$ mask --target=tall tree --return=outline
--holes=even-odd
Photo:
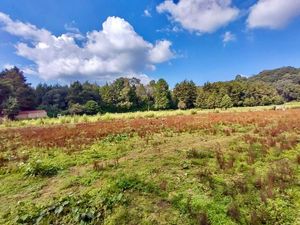
[[[102,104],[103,110],[110,112],[112,112],[116,110],[116,106],[117,98],[116,93],[113,88],[112,86],[107,83],[104,86],[100,87],[99,92],[101,96],[102,100]]]
[[[86,102],[84,106],[84,112],[88,115],[93,115],[97,114],[100,110],[99,106],[97,102],[93,100],[90,100]]]
[[[84,99],[82,97],[83,86],[82,85],[79,81],[76,81],[70,85],[68,92],[67,100],[69,105],[76,104],[76,103],[80,104],[84,104]]]
[[[4,82],[5,81],[0,80],[0,113],[1,115],[1,110],[4,102],[8,99],[11,94],[12,96],[12,90],[11,86]]]
[[[38,84],[35,89],[36,103],[37,107],[38,106],[42,104],[43,98],[49,90],[50,91],[53,87],[51,85],[47,85],[46,83],[42,84]]]
[[[167,109],[171,107],[171,96],[169,88],[169,86],[165,80],[163,79],[159,79],[155,85],[154,92],[154,99],[155,103],[154,105],[155,109]]]
[[[107,84],[99,89],[104,103],[108,109],[115,111],[127,111],[136,109],[136,108],[138,104],[138,100],[136,91],[136,87],[135,85],[140,82],[136,79],[131,79],[122,77],[117,79],[111,84]]]
[[[14,119],[17,114],[19,113],[19,108],[20,110],[19,104],[16,98],[14,97],[10,97],[4,102],[3,107],[3,112],[4,116],[6,116],[10,119]]]
[[[35,96],[33,88],[31,88],[30,84],[26,82],[26,78],[24,76],[22,71],[21,71],[16,67],[15,67],[11,69],[7,69],[0,73],[0,80],[4,83],[5,83],[11,87],[12,94],[13,95],[11,96],[16,98],[20,108],[22,110],[34,109],[36,105],[35,104]]]
[[[225,94],[222,98],[220,104],[220,108],[225,108],[223,109],[231,108],[233,105],[231,98],[230,99],[229,95]]]
[[[84,103],[88,102],[88,101],[92,100],[98,103],[99,105],[101,102],[101,97],[99,91],[99,86],[96,84],[92,84],[88,82],[84,82],[82,86],[83,89],[81,93],[80,92],[81,98],[82,98]]]
[[[188,81],[186,80],[182,82],[177,84],[176,85],[173,92],[175,97],[178,102],[178,108],[183,109],[193,108],[195,105],[196,100],[197,96],[197,88],[193,81]]]

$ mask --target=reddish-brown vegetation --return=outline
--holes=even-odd
[[[89,144],[108,135],[122,133],[138,133],[139,136],[145,137],[153,133],[162,131],[165,129],[170,129],[177,132],[200,130],[208,134],[212,134],[223,133],[228,136],[236,132],[238,129],[232,128],[219,129],[217,125],[230,126],[237,124],[243,127],[247,127],[254,132],[248,132],[243,137],[246,143],[252,144],[255,143],[260,143],[266,148],[278,146],[281,149],[293,148],[298,142],[297,136],[286,136],[284,132],[291,132],[297,134],[300,132],[300,110],[298,109],[284,111],[268,111],[250,112],[228,113],[217,113],[203,114],[184,116],[171,116],[163,118],[144,118],[124,120],[102,121],[94,123],[71,124],[42,127],[12,128],[0,130],[0,137],[9,140],[15,140],[15,146],[10,146],[13,148],[23,145],[42,147],[67,147],[70,149],[81,149],[81,147]]]

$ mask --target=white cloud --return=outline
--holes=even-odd
[[[300,0],[260,0],[252,7],[251,7],[249,16],[247,20],[247,24],[249,28],[259,28],[261,27],[275,29],[281,28],[288,24],[292,19],[300,15]]]
[[[142,84],[149,84],[151,80],[154,80],[150,78],[149,77],[149,76],[145,74],[136,74],[132,75],[129,75],[123,76],[127,78],[132,78],[134,77],[138,79],[139,79]]]
[[[183,32],[183,29],[180,27],[176,25],[174,26],[168,26],[164,28],[160,29],[157,29],[156,32],[169,33],[176,33]]]
[[[158,63],[166,61],[173,56],[173,54],[171,50],[170,51],[171,44],[172,43],[166,40],[162,40],[164,41],[158,41],[155,46],[155,47],[152,48],[149,55],[150,57],[150,61],[153,63]]]
[[[4,64],[3,66],[2,64],[2,69],[8,69],[8,70],[13,68],[15,66],[11,64]]]
[[[72,37],[73,37],[78,40],[85,40],[85,38],[80,31],[75,25],[75,23],[73,20],[72,23],[68,23],[64,25],[65,30],[69,32],[67,33],[65,34]]]
[[[223,43],[225,44],[229,42],[235,41],[236,39],[235,33],[234,35],[232,32],[228,31],[224,33],[223,38]]]
[[[152,17],[152,16],[149,10],[147,9],[145,9],[144,12],[144,16],[148,17]]]
[[[102,24],[102,30],[99,31],[95,30],[88,33],[84,36],[85,40],[78,46],[75,35],[68,33],[57,36],[45,29],[40,29],[31,24],[13,20],[6,14],[0,13],[0,28],[13,35],[21,37],[24,41],[16,44],[17,54],[34,62],[37,74],[42,78],[46,80],[53,79],[72,79],[77,77],[80,79],[109,79],[126,74],[142,74],[147,69],[155,69],[155,65],[169,60],[175,56],[170,48],[171,42],[164,40],[158,41],[154,44],[146,41],[134,31],[134,29],[128,22],[121,18],[117,17],[108,17],[106,21]]]
[[[37,40],[46,42],[53,38],[50,32],[44,29],[39,29],[35,26],[31,24],[27,23],[23,23],[19,21],[13,21],[9,16],[5,14],[0,12],[0,23],[4,24],[3,30],[13,35],[20,36],[24,38],[29,39],[36,41],[38,41]]]
[[[170,0],[165,0],[164,2],[157,6],[157,10],[160,14],[165,12],[169,14],[171,20],[180,23],[182,27],[190,31],[198,33],[211,33],[215,31],[219,28],[226,25],[237,18],[239,11],[237,8],[231,6],[231,0],[180,0],[177,4]]]

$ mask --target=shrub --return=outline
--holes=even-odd
[[[127,190],[140,191],[140,192],[153,193],[157,193],[159,192],[159,188],[154,185],[150,183],[145,183],[147,182],[142,181],[136,176],[126,176],[125,175],[118,177],[115,181],[115,187],[121,191],[123,192]]]
[[[218,150],[216,153],[216,157],[217,161],[218,164],[220,169],[224,169],[226,168],[226,164],[225,157],[222,151]]]
[[[210,158],[212,157],[212,153],[208,150],[198,150],[194,148],[193,148],[187,151],[187,158],[196,158],[201,159],[206,158]]]
[[[27,166],[25,170],[25,175],[30,176],[37,176],[48,177],[57,175],[57,174],[61,168],[57,166],[52,164],[44,163],[42,161],[38,160],[34,162],[30,162]]]
[[[86,102],[84,106],[84,112],[88,115],[93,115],[97,114],[100,110],[99,106],[97,102],[93,100],[90,100]]]
[[[193,115],[197,114],[197,111],[196,110],[192,110],[191,109],[190,114]]]

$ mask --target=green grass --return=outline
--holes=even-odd
[[[22,163],[12,161],[5,167],[1,167],[0,183],[0,224],[33,224],[37,222],[41,224],[199,224],[250,224],[263,224],[295,224],[299,223],[300,191],[299,185],[300,169],[296,162],[296,156],[300,154],[300,146],[284,151],[276,149],[270,149],[267,154],[262,154],[260,145],[251,146],[242,141],[239,136],[244,132],[238,132],[228,137],[221,133],[214,135],[209,135],[202,131],[175,133],[166,132],[153,134],[147,142],[143,139],[135,135],[131,136],[121,135],[108,137],[101,141],[96,142],[80,152],[67,153],[62,149],[57,148],[49,149],[35,148],[23,150],[28,156],[28,160]],[[257,178],[266,177],[273,168],[277,168],[280,164],[289,166],[293,173],[293,178],[287,178],[284,190],[280,190],[276,185],[273,189],[273,197],[268,199],[264,202],[261,198],[263,190],[256,186]],[[216,143],[220,143],[226,163],[230,161],[231,156],[234,155],[235,160],[232,166],[221,169],[216,156]],[[250,164],[246,160],[250,146],[256,153],[256,161]],[[245,131],[250,131],[252,127],[244,127]]]
[[[0,120],[0,128],[15,127],[37,126],[41,126],[63,124],[71,124],[92,122],[103,121],[118,119],[123,119],[146,118],[157,118],[169,116],[190,115],[202,113],[221,112],[239,112],[256,111],[269,110],[274,109],[274,105],[269,106],[244,107],[239,107],[231,108],[226,110],[218,109],[214,109],[204,110],[200,109],[180,110],[151,111],[140,112],[118,113],[110,113],[100,114],[92,116],[82,115],[84,116],[65,116],[58,118],[50,118],[36,119],[16,121],[4,120],[1,122]],[[300,108],[300,102],[292,102],[284,104],[284,108]]]

